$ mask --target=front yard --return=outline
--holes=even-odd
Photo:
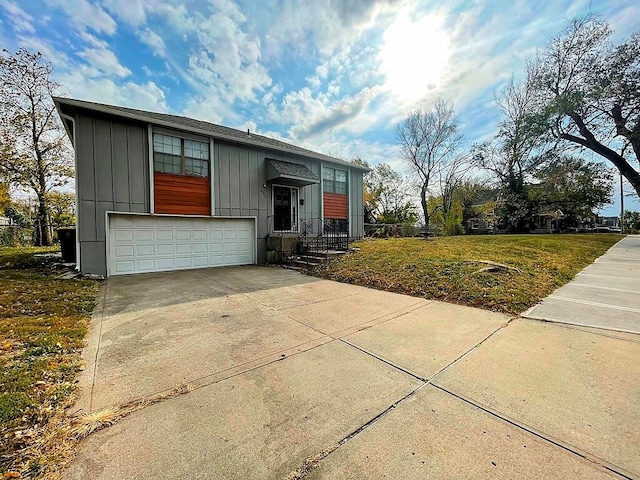
[[[46,449],[54,446],[42,444],[45,433],[52,422],[64,414],[64,409],[73,402],[75,391],[75,377],[81,366],[79,353],[83,345],[89,317],[94,306],[97,282],[55,279],[55,273],[47,267],[51,260],[34,258],[34,254],[52,249],[0,249],[0,478],[12,478],[20,472],[22,478],[36,477],[43,474],[48,464]]]
[[[537,303],[557,288],[572,279],[572,277],[624,237],[616,234],[588,234],[566,235],[510,235],[442,237],[428,240],[411,238],[368,240],[354,244],[361,250],[334,261],[315,273],[326,278],[353,284],[513,314],[520,313]],[[512,268],[487,271],[492,265],[486,261],[502,264]]]

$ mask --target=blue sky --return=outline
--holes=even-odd
[[[565,27],[568,18],[591,11],[609,22],[617,38],[625,38],[637,28],[640,8],[637,0],[448,0],[415,1],[325,0],[186,0],[3,0],[0,4],[0,41],[10,52],[22,46],[39,51],[55,65],[55,77],[70,97],[151,110],[180,114],[253,131],[342,158],[360,157],[374,164],[385,162],[402,171],[394,129],[411,108],[428,108],[439,95],[452,102],[469,143],[489,139],[495,131],[499,115],[494,102],[495,92],[513,75],[520,76],[527,58]],[[620,204],[613,204],[604,213],[617,214]],[[631,208],[640,210],[640,204],[626,200]]]

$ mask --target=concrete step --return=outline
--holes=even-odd
[[[306,262],[315,263],[322,263],[326,261],[329,257],[322,256],[317,254],[314,251],[313,253],[305,254],[300,254],[295,256],[298,260]]]
[[[296,259],[292,259],[294,260],[291,260],[291,265],[292,263],[293,267],[297,267],[305,270],[310,268],[314,268],[321,265],[323,263],[321,262],[309,262],[301,260]]]
[[[348,252],[340,250],[322,250],[318,251],[312,250],[306,255],[310,256],[317,257],[324,259],[330,259],[335,258],[344,254]],[[305,256],[301,254],[300,256]]]

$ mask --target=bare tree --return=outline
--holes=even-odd
[[[73,175],[72,156],[62,128],[55,114],[55,108],[51,96],[60,85],[51,80],[52,65],[44,61],[40,53],[32,53],[25,49],[21,49],[11,56],[6,49],[0,57],[0,131],[1,150],[0,176],[4,176],[12,184],[34,192],[38,200],[36,231],[36,243],[40,245],[51,245],[47,194],[52,188],[66,184]]]
[[[475,158],[481,167],[491,172],[504,185],[509,185],[515,188],[523,183],[526,177],[537,168],[541,160],[543,143],[541,131],[531,127],[530,115],[535,107],[535,100],[532,82],[534,73],[533,66],[529,65],[526,78],[521,82],[516,81],[513,77],[499,93],[496,98],[496,102],[504,118],[498,123],[498,131],[494,142],[480,145],[475,147]]]
[[[397,127],[397,136],[400,143],[403,158],[406,162],[412,175],[416,180],[420,195],[420,201],[425,221],[425,225],[429,225],[428,198],[429,190],[437,179],[440,170],[453,159],[462,141],[462,136],[459,132],[456,118],[452,105],[442,99],[438,99],[431,110],[425,111],[418,109],[410,112],[408,118]]]
[[[603,157],[614,165],[640,195],[640,165],[633,166],[630,160],[640,163],[640,32],[636,32],[616,47],[610,43],[611,30],[607,24],[590,15],[572,20],[564,32],[552,40],[536,57],[533,63],[534,71],[533,83],[537,105],[529,117],[532,122],[561,144],[588,149]]]
[[[438,175],[439,179],[439,194],[441,201],[441,207],[444,219],[446,219],[452,210],[456,196],[460,187],[467,179],[468,174],[473,165],[470,159],[467,155],[457,155],[449,162],[439,169]]]

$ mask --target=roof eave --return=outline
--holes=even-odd
[[[94,110],[106,114],[138,121],[144,123],[195,133],[217,139],[239,144],[244,144],[302,156],[306,156],[318,160],[342,165],[367,172],[372,170],[352,163],[307,150],[303,153],[293,148],[289,148],[277,146],[266,146],[264,143],[253,140],[249,135],[246,140],[241,140],[235,137],[194,127],[178,124],[174,122],[161,120],[130,112],[125,112],[112,109],[108,105],[94,104],[89,108],[84,102],[62,97],[53,97],[53,100],[59,113],[61,113],[61,104],[66,104],[73,107]]]

